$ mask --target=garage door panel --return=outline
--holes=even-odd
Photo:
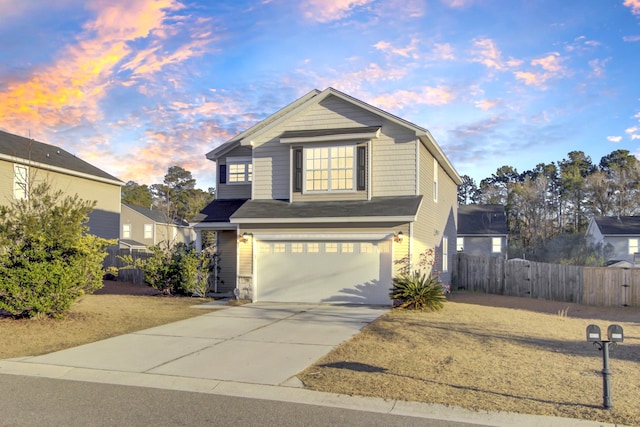
[[[318,252],[308,252],[307,249],[316,250],[315,245],[303,245],[304,252],[295,253],[291,250],[300,250],[300,242],[259,242],[261,246],[258,252],[257,269],[257,299],[261,301],[300,302],[362,303],[367,304],[390,304],[389,294],[391,265],[390,254],[372,241],[362,245],[358,242],[338,242],[338,252],[325,252],[335,250],[335,245],[318,244]],[[278,251],[286,248],[286,253],[273,253],[276,247]]]

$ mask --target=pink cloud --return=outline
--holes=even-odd
[[[633,15],[640,15],[640,0],[625,0],[623,4],[625,6],[630,8]]]
[[[551,79],[564,77],[567,73],[566,69],[562,65],[562,59],[559,53],[555,52],[544,57],[533,60],[529,63],[533,66],[542,68],[543,72],[529,71],[518,71],[514,72],[516,79],[521,80],[527,85],[543,87],[546,82]]]
[[[410,44],[404,47],[397,47],[393,46],[390,42],[384,41],[380,41],[373,46],[384,53],[398,55],[406,58],[410,58],[417,59],[418,57],[417,52],[416,54],[418,40],[412,37]]]
[[[499,104],[499,100],[491,100],[486,99],[475,102],[476,107],[482,110],[487,111],[493,108]]]
[[[318,22],[323,23],[340,20],[350,15],[355,8],[363,6],[373,2],[373,0],[304,0],[301,5],[305,18]]]

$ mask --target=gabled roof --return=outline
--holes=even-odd
[[[229,218],[235,223],[304,223],[343,222],[347,221],[356,222],[379,222],[392,221],[409,222],[414,221],[420,207],[422,196],[399,196],[397,197],[380,197],[369,200],[355,201],[297,202],[292,204],[287,201],[262,199],[258,200],[248,200]]]
[[[0,159],[12,162],[25,164],[34,167],[59,172],[116,185],[123,185],[124,182],[62,149],[58,147],[16,135],[0,130]]]
[[[506,218],[504,206],[500,205],[460,205],[458,208],[458,228],[457,232],[458,236],[468,235],[485,236],[495,235],[503,236],[508,234]]]
[[[189,226],[188,222],[182,219],[178,218],[169,218],[166,212],[156,209],[151,209],[144,207],[133,205],[127,204],[123,204],[123,205],[148,218],[157,223],[165,224],[169,224],[179,226]]]
[[[357,106],[371,113],[414,132],[416,136],[437,160],[445,171],[456,184],[460,185],[462,181],[459,175],[428,130],[408,121],[330,87],[323,91],[313,90],[269,117],[231,139],[207,154],[207,158],[215,160],[224,153],[239,145],[254,146],[254,141],[266,132],[319,103],[330,96],[334,96],[344,101]]]
[[[634,236],[640,236],[640,216],[602,216],[593,218],[600,231],[603,235]]]
[[[204,208],[192,219],[192,222],[230,222],[230,218],[248,199],[222,199],[218,200],[216,199],[210,203]]]

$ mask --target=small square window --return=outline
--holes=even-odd
[[[285,253],[286,249],[286,244],[284,243],[276,243],[274,244],[273,245],[273,253]]]
[[[304,247],[303,243],[292,243],[291,246],[291,252],[294,253],[303,253],[304,249]]]
[[[264,243],[264,242],[259,245],[259,250],[261,254],[270,254],[271,252],[271,246],[273,246],[269,243]]]
[[[352,243],[342,243],[341,248],[341,252],[344,253],[353,253],[354,251],[354,244]]]
[[[373,253],[374,251],[374,245],[371,243],[361,243],[360,246],[360,252],[363,253]]]
[[[319,243],[307,243],[307,253],[318,253],[319,251]]]
[[[325,252],[328,253],[337,253],[338,251],[338,244],[336,243],[325,243]]]

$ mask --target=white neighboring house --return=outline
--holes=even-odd
[[[640,266],[640,216],[601,216],[591,218],[589,225],[586,232],[586,239],[589,246],[595,247],[600,246],[601,249],[606,249],[607,264],[610,265],[620,263],[624,266]]]

